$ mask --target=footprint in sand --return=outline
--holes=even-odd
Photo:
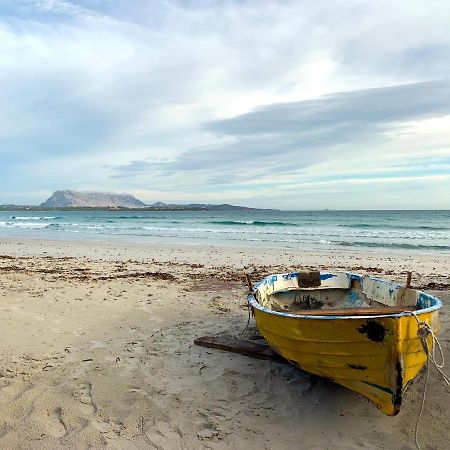
[[[166,422],[162,420],[150,419],[143,419],[141,425],[143,434],[148,443],[153,446],[150,448],[169,450],[181,450],[182,446],[181,443],[183,436],[179,428],[178,427],[174,428]]]
[[[48,412],[49,421],[47,427],[47,431],[49,435],[56,437],[63,437],[67,435],[67,428],[63,419],[63,412],[61,407],[58,407]]]
[[[208,440],[220,435],[216,425],[206,413],[199,412],[199,416],[195,422],[195,427],[197,431],[197,437],[201,440]]]
[[[211,409],[207,409],[209,417],[216,420],[221,421],[231,420],[233,418],[241,411],[237,410],[234,410],[231,408],[224,407],[219,405],[216,405],[215,407]]]
[[[97,411],[96,405],[92,402],[92,385],[89,383],[78,384],[78,389],[79,397],[81,405],[80,408],[83,413],[87,416],[93,416]]]
[[[89,367],[93,364],[93,359],[92,361],[91,357],[80,362],[78,366],[75,370],[71,377],[74,380],[80,378],[88,371]]]

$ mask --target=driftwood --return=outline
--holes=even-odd
[[[197,345],[209,348],[213,348],[235,353],[254,358],[273,361],[283,363],[287,363],[287,361],[270,349],[269,345],[254,342],[247,339],[238,339],[233,337],[222,335],[217,336],[205,336],[195,339],[194,343]]]

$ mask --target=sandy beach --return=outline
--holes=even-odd
[[[405,281],[407,271],[413,271],[413,285],[444,299],[439,338],[450,366],[450,255],[442,253],[311,251],[202,246],[141,245],[2,239],[0,245],[0,448],[15,449],[102,448],[131,449],[354,449],[359,448],[414,449],[414,430],[423,390],[423,375],[409,387],[400,415],[387,418],[364,398],[332,383],[286,365],[195,346],[192,341],[199,336],[222,333],[240,335],[246,326],[244,270],[256,280],[266,274],[303,269],[351,270],[400,281]],[[450,392],[432,369],[420,431],[421,448],[438,449],[449,448]],[[246,333],[255,332],[252,322]]]

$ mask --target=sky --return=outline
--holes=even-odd
[[[344,0],[253,1],[183,0],[0,0],[0,204],[38,204],[59,189],[132,193],[143,201],[225,203],[281,209],[450,209],[450,1]]]

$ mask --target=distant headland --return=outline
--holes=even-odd
[[[51,209],[74,210],[104,209],[105,210],[146,210],[169,211],[235,211],[256,210],[259,208],[252,208],[227,204],[203,204],[199,203],[185,204],[167,204],[162,202],[158,202],[151,204],[146,204],[130,194],[120,194],[100,192],[86,192],[70,190],[57,190],[46,200],[39,205],[0,205],[0,210],[47,210]]]

